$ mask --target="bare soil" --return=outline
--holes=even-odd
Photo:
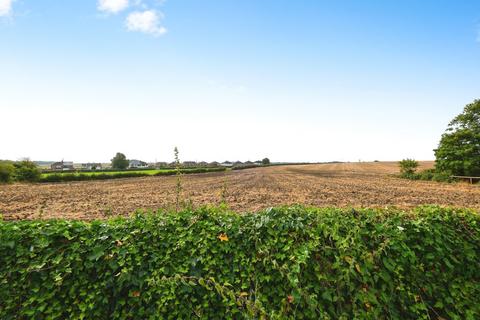
[[[220,204],[222,189],[226,189],[226,201],[230,208],[239,212],[249,212],[273,206],[300,204],[324,207],[377,207],[394,206],[405,209],[424,204],[435,204],[447,206],[464,207],[480,210],[480,186],[463,183],[442,183],[399,179],[393,175],[398,172],[397,162],[381,162],[379,163],[343,163],[268,167],[226,172],[182,176],[182,198],[188,200],[195,206]],[[174,207],[176,176],[167,177],[147,177],[110,180],[47,184],[24,184],[0,185],[0,212],[5,219],[67,218],[88,220],[109,217],[113,215],[127,215],[138,209],[161,209]],[[433,162],[422,162],[422,168],[433,167]]]

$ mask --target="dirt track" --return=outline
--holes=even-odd
[[[455,184],[402,180],[390,175],[398,171],[396,163],[341,163],[335,164],[272,167],[229,172],[183,176],[183,198],[191,200],[194,206],[220,203],[222,187],[226,185],[227,194],[226,201],[232,209],[243,212],[256,210],[273,206],[298,203],[319,206],[334,206],[375,207],[396,206],[402,208],[408,208],[423,204],[436,204],[472,208],[480,210],[480,186],[460,183]],[[0,185],[0,211],[5,219],[60,218],[90,219],[107,217],[113,214],[128,214],[139,208],[150,209],[171,208],[175,200],[175,177],[148,177],[112,180],[50,184],[26,184]],[[423,168],[430,167],[433,163],[422,163]]]

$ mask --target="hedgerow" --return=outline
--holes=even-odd
[[[131,172],[127,171],[122,171],[99,173],[91,174],[93,173],[50,173],[42,175],[39,179],[39,182],[47,183],[56,182],[82,181],[97,180],[117,179],[122,178],[143,177],[150,176],[167,176],[176,174],[176,170],[163,170],[153,174],[147,172],[135,171]],[[190,169],[179,169],[184,174],[204,173],[225,171],[227,168],[194,168]]]
[[[477,213],[466,210],[421,207],[412,212],[392,210],[350,210],[291,207],[266,210],[255,214],[240,215],[219,209],[202,209],[177,213],[138,213],[131,217],[89,222],[63,220],[0,222],[0,319],[327,319],[480,319],[480,218]]]

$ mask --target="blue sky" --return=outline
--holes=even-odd
[[[178,146],[183,160],[254,160],[269,156],[273,161],[398,160],[406,157],[433,159],[433,151],[449,121],[480,94],[480,1],[393,1],[175,0],[87,0],[83,1],[23,0],[0,0],[0,109],[2,116],[1,137],[0,158],[18,159],[25,156],[37,160],[107,161],[119,150],[131,158],[172,161],[174,146]]]

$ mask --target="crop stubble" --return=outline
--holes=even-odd
[[[451,184],[400,179],[393,176],[399,170],[396,163],[379,162],[381,163],[342,163],[295,166],[281,166],[215,173],[188,175],[182,176],[183,190],[182,197],[191,201],[194,206],[220,203],[222,190],[226,182],[226,201],[231,209],[241,212],[249,212],[273,206],[300,204],[327,207],[377,207],[394,206],[405,209],[424,204],[435,204],[480,209],[480,186],[461,183]],[[147,209],[170,208],[174,206],[176,177],[144,177],[111,180],[48,184],[17,184],[0,186],[0,211],[5,219],[62,218],[87,219],[102,218],[114,215],[126,215],[138,209]],[[432,162],[424,162],[421,167],[426,168],[433,166]]]

